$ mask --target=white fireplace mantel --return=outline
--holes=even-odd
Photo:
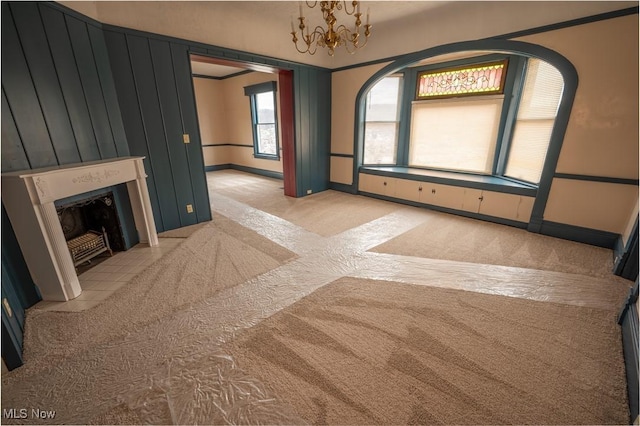
[[[77,275],[59,220],[54,202],[64,198],[119,184],[126,182],[140,242],[155,246],[159,244],[151,207],[143,162],[144,157],[121,157],[121,158],[6,173],[2,173],[2,199],[34,283],[37,285],[44,300],[63,301],[72,299],[80,295],[82,290]]]

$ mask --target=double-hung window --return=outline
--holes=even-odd
[[[384,78],[375,85],[367,95],[365,117],[365,142],[364,163],[369,164],[396,164],[398,142],[400,99],[402,88],[402,76],[390,76]]]
[[[538,59],[530,59],[528,65],[510,147],[510,151],[504,175],[517,179],[535,183],[540,181],[542,170],[564,86],[562,75],[557,69],[545,62]]]
[[[276,82],[272,81],[245,87],[245,95],[250,97],[250,104],[253,134],[254,156],[258,158],[272,159],[279,160],[279,146],[278,135],[277,114],[276,91],[277,86]]]

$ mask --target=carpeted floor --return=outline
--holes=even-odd
[[[421,211],[427,219],[423,224],[370,250],[374,252],[484,264],[491,264],[579,274],[597,277],[612,278],[613,259],[612,250],[532,233],[525,230],[431,210],[415,208],[362,196],[355,196],[331,190],[298,199],[283,196],[282,181],[231,170],[225,170],[209,174],[209,187],[215,205],[216,194],[223,195],[279,217],[322,236],[333,236],[401,209],[413,209]]]
[[[619,361],[621,357],[619,330],[610,313],[605,311],[460,291],[344,277],[326,286],[246,332],[225,348],[246,372],[257,377],[281,398],[291,403],[301,417],[314,424],[622,424],[627,421],[623,366]]]
[[[430,212],[430,220],[406,233],[382,244],[371,251],[377,252],[422,257],[426,258],[470,262],[480,264],[492,264],[579,274],[600,277],[612,277],[613,257],[611,250],[532,233],[525,230],[443,213]]]
[[[368,198],[329,191],[298,199],[283,197],[281,182],[234,171],[208,173],[214,221],[162,235],[184,240],[101,303],[84,312],[55,312],[33,307],[27,311],[24,344],[25,365],[2,376],[2,408],[37,408],[56,411],[55,419],[2,419],[8,423],[123,424],[258,424],[539,423],[568,424],[625,423],[627,411],[621,344],[615,317],[631,283],[604,272],[612,252],[543,237],[530,244],[520,230]],[[515,257],[517,243],[527,250]],[[544,256],[544,247],[553,248],[554,255]]]
[[[208,181],[210,190],[217,194],[226,196],[295,224],[321,236],[332,236],[379,218],[396,210],[401,206],[397,204],[383,202],[369,197],[357,196],[330,190],[300,198],[287,197],[283,195],[282,181],[249,174],[232,170],[224,170],[215,174],[213,178]],[[215,194],[211,202],[215,204]]]
[[[36,308],[29,311],[25,337],[24,355],[29,361],[23,370],[35,369],[39,365],[50,366],[53,360],[66,358],[76,352],[130,333],[223,290],[237,285],[279,266],[294,258],[295,254],[221,215],[214,215],[214,221],[201,226],[176,249],[149,267],[129,284],[117,292],[105,303],[87,311],[72,313],[41,311]]]

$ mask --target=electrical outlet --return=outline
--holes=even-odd
[[[310,189],[309,189],[306,191],[307,195],[312,194],[312,190]]]
[[[192,204],[187,204],[186,207],[187,213],[193,213],[193,208]]]
[[[189,134],[183,134],[183,142],[186,144],[190,143],[190,138]]]

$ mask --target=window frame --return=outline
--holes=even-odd
[[[278,109],[276,94],[277,92],[277,81],[266,82],[244,87],[245,96],[249,96],[254,154],[254,158],[280,161],[279,129],[277,108]],[[274,123],[265,123],[259,122],[259,115],[257,109],[257,101],[256,96],[260,94],[271,92],[273,97],[274,113]],[[275,128],[275,134],[276,154],[272,154],[260,152],[260,143],[258,127],[261,124],[274,124]]]
[[[509,69],[510,57],[506,57],[494,60],[487,60],[477,56],[472,58],[467,58],[474,61],[461,60],[462,64],[447,66],[453,62],[438,63],[428,67],[423,67],[417,73],[415,83],[415,101],[424,101],[436,99],[443,99],[463,97],[476,96],[503,95]],[[460,71],[470,68],[479,68],[483,67],[496,66],[502,66],[503,70],[503,75],[501,79],[499,88],[485,91],[476,91],[457,93],[446,93],[434,95],[420,95],[420,81],[424,75],[434,74],[434,72],[441,73],[446,73]]]

